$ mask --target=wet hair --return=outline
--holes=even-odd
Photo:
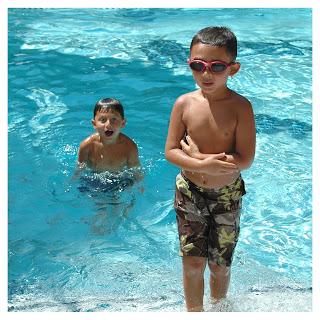
[[[112,110],[118,112],[121,116],[123,120],[124,118],[124,110],[122,105],[120,101],[113,98],[105,98],[96,102],[94,109],[94,119],[97,113],[97,112],[102,111],[100,110],[107,111]]]
[[[194,45],[199,44],[197,43],[207,44],[212,46],[225,47],[228,54],[229,54],[233,61],[237,58],[237,39],[235,35],[229,28],[225,27],[207,27],[200,30],[193,38],[190,47],[190,52]]]

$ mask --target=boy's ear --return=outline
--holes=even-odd
[[[121,128],[125,127],[126,123],[126,119],[125,117],[122,121],[121,127],[123,127]]]
[[[92,118],[91,122],[94,128],[96,128],[95,120],[93,119]]]
[[[230,76],[234,76],[240,69],[240,63],[238,62],[236,62],[230,66]]]

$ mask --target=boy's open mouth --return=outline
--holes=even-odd
[[[110,137],[113,133],[113,131],[112,130],[108,130],[106,131],[105,132],[106,136]]]

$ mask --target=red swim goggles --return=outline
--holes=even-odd
[[[192,60],[188,59],[188,63],[190,68],[194,71],[199,72],[204,72],[206,69],[207,68],[212,72],[217,73],[225,71],[227,68],[233,64],[235,63],[233,62],[227,63],[227,62],[216,60],[209,62],[204,62],[206,61],[196,59]]]

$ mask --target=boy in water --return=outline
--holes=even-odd
[[[118,100],[110,98],[98,100],[95,106],[93,120],[91,121],[94,128],[97,132],[84,140],[80,145],[78,156],[78,161],[80,168],[86,165],[92,169],[100,172],[104,171],[115,172],[119,171],[125,168],[140,167],[137,145],[132,140],[121,132],[121,129],[125,126],[126,121],[122,104]]]
[[[192,39],[188,63],[199,89],[181,96],[176,101],[172,110],[165,150],[166,159],[181,168],[181,172],[176,179],[176,189],[174,205],[176,213],[183,266],[183,281],[187,311],[203,311],[204,279],[204,272],[207,262],[210,270],[210,282],[211,300],[216,301],[225,297],[229,286],[232,257],[238,239],[241,199],[245,192],[244,183],[240,174],[241,170],[249,168],[254,158],[255,150],[255,126],[252,106],[248,100],[227,87],[227,78],[234,75],[240,70],[240,63],[236,61],[237,51],[237,41],[235,35],[226,27],[208,27],[199,31]]]
[[[122,104],[118,100],[110,98],[98,100],[95,106],[92,124],[97,133],[90,136],[81,142],[78,154],[78,175],[80,170],[86,166],[98,173],[108,171],[114,179],[107,179],[111,182],[106,183],[100,180],[99,174],[95,179],[95,175],[89,178],[81,177],[84,184],[79,189],[83,191],[90,191],[90,185],[93,191],[99,190],[99,193],[107,192],[113,201],[110,204],[106,195],[97,198],[98,212],[91,220],[91,229],[93,233],[102,235],[115,229],[122,217],[126,217],[134,202],[132,199],[124,208],[117,200],[117,192],[133,184],[134,180],[138,181],[142,179],[142,174],[140,170],[133,172],[133,179],[123,176],[118,178],[116,174],[127,168],[136,168],[140,167],[137,145],[127,136],[120,132],[125,125],[126,121]],[[143,188],[139,187],[140,192],[143,192]]]

